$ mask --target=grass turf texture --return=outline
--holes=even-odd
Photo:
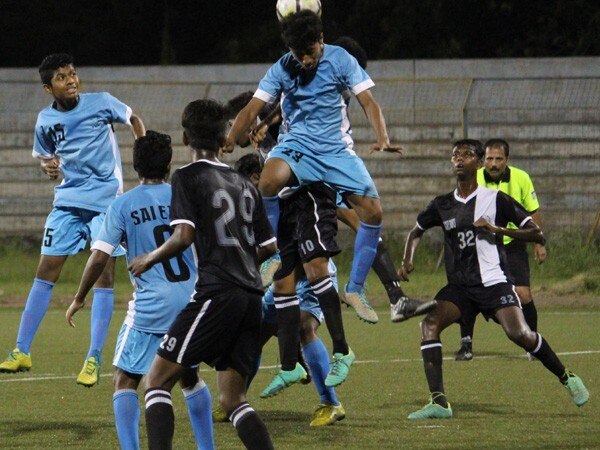
[[[476,356],[472,362],[444,361],[446,391],[456,413],[453,420],[408,422],[406,415],[427,402],[427,390],[420,357],[417,319],[401,324],[390,324],[385,310],[381,309],[382,322],[376,325],[364,325],[349,312],[344,314],[349,341],[358,357],[350,376],[337,392],[347,411],[347,418],[333,427],[309,428],[310,415],[319,402],[313,385],[293,386],[275,398],[262,400],[257,397],[276,371],[271,368],[260,370],[249,393],[249,400],[266,422],[277,448],[291,449],[442,448],[497,448],[501,447],[574,448],[596,448],[600,443],[599,404],[596,400],[599,390],[600,342],[596,339],[600,308],[557,308],[541,309],[539,328],[558,352],[594,352],[561,356],[563,362],[581,376],[591,393],[591,400],[582,408],[575,407],[564,387],[538,362],[527,362],[522,351],[505,338],[499,326],[479,320],[476,327],[474,349]],[[75,384],[75,378],[83,363],[89,339],[89,309],[77,315],[77,329],[67,328],[63,308],[53,308],[47,314],[32,348],[33,368],[31,372],[17,375],[0,374],[0,390],[2,394],[2,419],[0,423],[0,448],[118,448],[112,409],[111,361],[117,333],[126,312],[121,308],[115,311],[105,352],[102,382],[89,390]],[[194,449],[193,437],[181,391],[175,387],[173,396],[176,416],[175,448]],[[5,307],[0,312],[0,349],[5,355],[13,347],[21,312],[21,308]],[[215,424],[216,448],[242,448],[231,424]],[[458,347],[458,326],[453,326],[443,334],[444,355],[449,358]],[[273,339],[266,347],[262,366],[277,365],[276,343]],[[201,373],[216,400],[215,373],[203,365]],[[142,448],[147,448],[144,420],[142,411],[141,438]]]

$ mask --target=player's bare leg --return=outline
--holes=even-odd
[[[558,357],[543,337],[538,333],[531,330],[527,324],[521,309],[515,306],[500,309],[496,313],[496,317],[502,326],[507,336],[520,347],[533,354],[549,371],[553,373],[568,390],[573,400],[577,406],[581,406],[587,402],[589,394],[582,381],[578,376],[567,370]]]
[[[11,373],[30,370],[32,364],[30,356],[30,348],[38,329],[49,306],[54,285],[58,280],[67,256],[59,256],[41,255],[36,272],[35,278],[22,314],[15,349],[11,352],[6,360],[0,364],[0,372]]]
[[[424,363],[424,367],[429,389],[431,395],[430,402],[421,409],[412,413],[407,417],[410,419],[441,418],[448,418],[452,417],[452,410],[450,404],[447,402],[443,383],[442,360],[442,346],[440,338],[441,332],[460,318],[461,313],[457,306],[449,301],[438,301],[434,310],[429,313],[421,322],[421,350]]]
[[[219,371],[217,377],[220,396],[220,401],[222,409],[228,416],[244,445],[249,449],[274,449],[268,432],[264,424],[258,415],[249,404],[246,399],[246,378],[233,369],[230,368],[224,371]]]
[[[522,311],[526,321],[529,327],[532,331],[537,332],[538,328],[538,316],[537,311],[532,295],[531,290],[529,286],[515,286],[515,290],[521,301]],[[535,360],[535,357],[529,353],[528,354],[529,360]]]

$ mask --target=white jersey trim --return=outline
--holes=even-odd
[[[268,103],[269,103],[275,100],[276,99],[272,95],[265,91],[260,89],[257,89],[254,94],[253,97],[255,97],[259,99]]]
[[[104,241],[98,240],[96,240],[91,247],[91,250],[99,250],[109,255],[112,255],[116,247]]]
[[[133,113],[133,112],[131,108],[132,107],[126,106],[126,120],[125,124],[131,126],[132,126],[131,122],[130,120]]]
[[[121,169],[119,165],[120,158],[119,151],[114,132],[111,124],[106,124],[109,130],[109,134],[111,146],[114,158],[114,162],[115,166],[114,171],[114,175],[118,182],[118,188],[116,196],[120,196],[123,192],[123,175]]]
[[[261,248],[266,246],[277,241],[277,239],[276,237],[272,237],[272,238],[265,241],[259,244],[258,243],[258,247],[262,247]]]
[[[521,228],[528,222],[533,220],[531,216],[526,217],[519,225],[519,228]]]
[[[357,95],[366,90],[371,88],[376,85],[375,84],[370,78],[360,83],[359,83],[353,87],[351,89],[354,94]]]
[[[195,225],[194,222],[184,219],[178,219],[170,222],[170,226],[174,226],[180,224],[187,224],[191,226],[195,229]]]
[[[495,237],[485,232],[480,232],[475,238],[476,251],[482,283],[486,287],[507,281],[506,277],[500,266],[500,255],[495,241]],[[496,224],[496,202],[498,191],[492,190],[486,188],[478,187],[474,194],[477,195],[474,214],[475,221],[482,217],[492,224]]]
[[[47,160],[55,158],[55,156],[53,155],[47,155],[40,153],[34,149],[32,151],[32,156],[33,158]]]
[[[205,159],[201,159],[194,161],[183,166],[180,168],[184,168],[196,163],[202,162],[207,163],[211,165],[230,168],[229,167],[227,164],[226,164],[219,161],[213,161]]]

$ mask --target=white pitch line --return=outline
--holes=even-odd
[[[74,375],[60,376],[42,376],[11,379],[0,379],[0,383],[22,382],[31,381],[59,380],[66,379],[75,379],[77,375],[73,374]],[[407,358],[403,359],[381,360],[358,360],[354,361],[354,364],[374,364],[397,363],[403,363],[422,362],[422,358]],[[522,359],[527,357],[527,355],[485,355],[483,356],[476,356],[475,360],[486,359],[484,360],[503,359]],[[556,354],[559,356],[572,356],[583,355],[600,354],[600,350],[590,350],[586,351],[560,352]],[[261,366],[259,370],[270,370],[278,368],[280,365],[271,365],[267,366]],[[200,372],[211,372],[214,370],[206,367],[206,369],[200,369]],[[454,361],[454,357],[445,357],[444,360],[449,361]],[[111,377],[113,374],[101,374],[100,377]]]

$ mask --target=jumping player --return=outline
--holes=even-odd
[[[21,319],[16,347],[0,366],[0,372],[28,371],[31,367],[30,347],[50,303],[53,288],[69,255],[75,254],[85,248],[87,240],[95,241],[108,206],[123,189],[122,169],[118,145],[113,129],[113,123],[122,123],[130,126],[135,137],[144,136],[145,130],[142,121],[130,108],[108,93],[96,93],[80,94],[78,76],[71,56],[66,54],[53,54],[46,57],[38,68],[44,90],[54,98],[53,103],[39,113],[35,127],[33,156],[40,159],[42,171],[52,179],[56,179],[62,171],[64,179],[55,189],[54,207],[46,220],[39,264]],[[114,299],[113,285],[115,257],[125,253],[117,247],[95,285],[91,318],[91,342],[84,366],[77,379],[77,383],[90,387],[97,383],[102,351],[112,315]]]
[[[504,139],[490,139],[484,145],[485,151],[484,166],[478,170],[477,179],[479,185],[492,189],[499,190],[510,196],[531,214],[533,221],[541,227],[540,205],[530,176],[523,170],[509,165],[509,144]],[[537,331],[538,318],[530,287],[530,270],[526,242],[504,237],[504,246],[507,256],[508,270],[522,304],[523,314],[528,325],[533,332]],[[472,341],[474,327],[476,316],[461,321],[461,346],[456,355],[456,360],[469,360],[473,358]],[[544,244],[534,243],[535,260],[540,264],[544,262],[547,254]],[[515,224],[509,224],[510,228],[515,228]]]
[[[348,200],[357,212],[361,220],[354,247],[354,256],[349,283],[346,287],[345,301],[357,309],[366,302],[362,287],[376,254],[382,223],[382,211],[377,190],[363,162],[354,152],[342,92],[349,88],[356,95],[376,133],[377,143],[372,145],[373,150],[397,152],[401,149],[390,144],[382,112],[369,90],[375,84],[351,55],[342,48],[323,44],[322,22],[316,14],[306,10],[286,17],[282,24],[282,38],[290,51],[271,67],[259,85],[254,97],[238,115],[228,136],[224,150],[233,151],[234,145],[255,121],[265,104],[281,98],[285,131],[280,134],[278,145],[270,152],[259,186],[270,221],[276,231],[279,212],[279,193],[285,186],[294,184],[296,179],[301,186],[316,182],[325,182],[339,191],[348,193]]]
[[[146,407],[146,422],[150,449],[171,449],[174,430],[174,418],[170,392],[175,383],[189,368],[203,362],[217,367],[221,407],[228,415],[244,445],[250,449],[272,449],[273,445],[265,425],[246,400],[246,383],[255,366],[259,351],[258,343],[261,321],[263,287],[257,265],[276,251],[275,239],[264,210],[261,198],[250,182],[216,158],[225,139],[226,122],[224,108],[213,100],[197,100],[187,105],[183,113],[184,144],[189,146],[194,162],[175,171],[172,178],[171,226],[175,226],[175,232],[161,247],[146,255],[139,256],[130,263],[129,270],[136,279],[156,264],[167,261],[192,244],[198,259],[198,275],[193,299],[176,318],[163,340],[147,376]]]
[[[403,278],[408,280],[408,275],[413,269],[413,258],[420,239],[426,230],[435,226],[443,227],[445,242],[445,261],[448,283],[435,297],[438,303],[435,309],[427,315],[421,323],[421,348],[426,376],[431,395],[430,402],[423,408],[410,414],[408,419],[441,418],[452,418],[452,409],[445,395],[442,373],[442,345],[440,339],[441,332],[462,317],[468,317],[473,312],[480,312],[500,323],[509,339],[539,359],[548,370],[554,374],[567,389],[576,405],[581,406],[587,402],[589,394],[580,378],[566,369],[544,338],[538,333],[531,331],[524,318],[519,298],[503,270],[506,262],[502,244],[502,236],[509,236],[515,239],[544,243],[544,238],[540,229],[521,206],[504,193],[477,186],[477,173],[484,153],[481,142],[467,139],[456,142],[453,148],[451,162],[457,181],[456,191],[435,198],[424,211],[419,214],[416,225],[410,232],[407,240],[401,272]],[[510,222],[518,225],[518,229],[506,228]]]
[[[137,391],[141,379],[148,371],[164,335],[179,312],[187,305],[193,292],[195,263],[192,250],[188,249],[175,257],[155,266],[135,281],[133,298],[130,302],[126,318],[119,333],[113,363],[115,367],[113,405],[118,438],[122,449],[139,449],[139,424],[140,414]],[[111,204],[83,274],[78,291],[66,315],[68,323],[74,326],[73,315],[84,306],[87,293],[100,276],[115,249],[123,242],[126,249],[128,262],[141,254],[153,251],[171,235],[172,230],[169,224],[169,206],[171,202],[171,186],[165,182],[169,176],[172,154],[171,140],[169,136],[149,130],[145,136],[137,139],[134,144],[133,163],[140,181],[139,186],[119,197]],[[203,449],[214,449],[212,431],[211,404],[210,392],[204,381],[199,379],[195,369],[187,369],[180,381],[188,408],[198,448]]]

